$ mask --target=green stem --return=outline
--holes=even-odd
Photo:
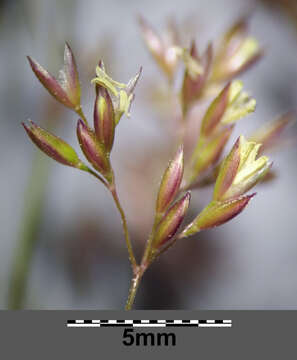
[[[23,217],[21,221],[21,226],[19,230],[19,236],[17,247],[15,251],[10,278],[8,293],[8,308],[14,310],[23,308],[25,302],[28,279],[30,273],[32,260],[38,239],[39,227],[42,214],[42,210],[44,202],[44,195],[46,190],[49,171],[49,162],[44,161],[44,156],[37,151],[34,160],[33,158],[31,173],[27,184],[27,188],[25,192],[24,203]]]
[[[182,234],[177,235],[179,236],[174,237],[172,241],[164,247],[159,250],[159,251],[154,254],[153,255],[151,261],[152,262],[165,252],[171,248],[176,242],[178,240],[182,238],[180,235]]]
[[[154,222],[151,233],[147,241],[144,253],[141,262],[140,266],[136,268],[135,274],[132,279],[127,301],[126,306],[126,310],[131,310],[135,299],[136,293],[143,275],[143,274],[155,259],[160,255],[162,250],[160,252],[154,253],[152,250],[155,233],[157,227],[160,220],[162,216],[161,217],[156,214]],[[182,114],[180,128],[179,138],[178,143],[184,144],[186,129],[186,123],[187,111],[184,109],[182,109]],[[172,93],[172,83],[169,82],[169,88]],[[175,241],[178,240],[177,239],[172,242],[172,246]]]
[[[88,172],[94,176],[107,187],[111,194],[114,200],[116,206],[120,214],[122,221],[122,225],[129,256],[129,260],[130,260],[133,272],[135,274],[138,266],[135,258],[129,234],[126,218],[124,211],[122,207],[116,190],[113,171],[112,172],[112,177],[111,175],[112,180],[108,183],[99,175],[95,172],[89,168],[85,167],[87,168],[83,170]],[[86,118],[81,107],[79,107],[76,111],[76,112],[82,119],[88,127],[88,123]]]
[[[85,171],[86,171],[98,179],[110,192],[113,198],[115,204],[120,214],[122,222],[122,225],[124,233],[126,244],[128,251],[129,258],[132,268],[134,275],[136,272],[138,267],[134,254],[132,245],[129,234],[126,218],[125,214],[120,202],[116,189],[114,179],[114,175],[112,172],[112,179],[110,184],[107,183],[101,176],[91,169],[86,167]]]
[[[91,169],[89,167],[85,166],[86,167],[81,170],[85,171],[89,173],[98,179],[105,187],[109,189],[109,185],[108,184],[101,176]]]
[[[156,229],[157,226],[160,220],[160,217],[156,216],[154,222],[152,229],[152,231],[147,241],[145,249],[140,266],[135,267],[134,276],[131,281],[131,284],[125,309],[130,311],[134,303],[135,297],[143,275],[152,261],[151,259],[152,249],[153,242]]]
[[[81,106],[76,110],[75,111],[81,118],[85,124],[86,125],[88,126],[88,122],[86,117],[83,111]]]
[[[142,258],[141,265],[142,267],[146,269],[147,268],[149,263],[150,263],[150,258],[152,251],[152,247],[155,235],[156,229],[162,217],[162,215],[156,214],[154,222],[151,233],[147,241],[145,250]]]
[[[133,278],[132,277],[129,293],[128,298],[126,303],[125,310],[131,310],[135,300],[135,297],[143,275],[146,269],[139,266],[136,270],[136,272]]]
[[[136,274],[138,266],[135,258],[129,234],[126,218],[125,214],[119,200],[117,192],[114,183],[108,187],[113,197],[115,204],[120,214],[122,220],[122,224],[128,252],[130,262],[131,262],[132,269],[134,274]]]

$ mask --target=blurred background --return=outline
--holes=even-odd
[[[120,309],[124,307],[131,275],[119,216],[109,194],[95,179],[74,169],[60,165],[39,152],[28,139],[20,123],[29,118],[68,141],[80,152],[75,137],[76,115],[51,98],[31,71],[25,56],[29,54],[55,75],[63,62],[64,41],[69,42],[75,55],[82,85],[82,103],[88,117],[92,117],[94,94],[90,82],[99,59],[103,59],[112,77],[125,83],[143,65],[143,73],[137,87],[131,118],[123,118],[118,128],[112,157],[121,201],[126,212],[133,243],[139,258],[151,227],[157,187],[168,160],[174,152],[171,135],[175,123],[156,98],[157,89],[165,81],[143,43],[135,15],[141,13],[160,31],[169,15],[174,17],[185,36],[185,46],[193,36],[199,47],[204,48],[208,41],[216,39],[240,16],[252,10],[250,30],[265,49],[265,57],[241,78],[258,103],[256,112],[238,124],[234,135],[250,133],[260,125],[297,106],[297,8],[295,0],[254,1],[240,0],[139,1],[101,0],[0,0],[0,111],[1,115],[0,152],[1,156],[0,301],[0,308],[51,309]],[[271,155],[276,176],[271,182],[257,186],[258,195],[241,215],[225,225],[179,242],[145,273],[134,308],[143,309],[297,309],[297,227],[296,144],[291,142]],[[211,187],[192,192],[192,216],[196,215],[211,198]],[[19,303],[12,301],[20,293],[25,295]],[[26,291],[19,285],[26,279]],[[296,126],[290,130],[296,133]]]

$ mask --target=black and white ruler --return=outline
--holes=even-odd
[[[228,327],[232,327],[232,320],[67,320],[67,327],[127,327],[138,328],[142,327],[145,328],[174,327],[214,327],[219,328]]]

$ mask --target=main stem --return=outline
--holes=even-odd
[[[135,297],[143,275],[146,270],[150,264],[151,262],[150,256],[151,254],[152,243],[153,243],[156,226],[157,226],[160,219],[156,216],[153,226],[152,231],[147,241],[146,247],[143,255],[142,260],[140,265],[136,267],[136,270],[132,279],[128,296],[125,309],[130,311],[134,303]]]
[[[131,281],[131,284],[127,301],[125,308],[125,310],[131,310],[141,279],[146,268],[142,265],[139,266],[136,261],[133,250],[132,245],[129,234],[125,214],[121,206],[117,193],[116,188],[113,181],[109,188],[122,219],[122,223],[126,242],[127,250],[128,248],[129,259],[131,263],[134,276]]]
[[[152,262],[164,252],[168,250],[178,239],[183,237],[182,233],[176,236],[169,244],[159,251],[155,253],[152,250],[155,232],[158,224],[161,219],[157,213],[153,226],[152,231],[147,241],[144,253],[142,259],[141,264],[135,267],[134,276],[131,281],[131,283],[127,301],[125,309],[130,311],[134,303],[135,297],[143,275]],[[184,143],[186,132],[186,121],[188,109],[182,107],[182,113],[180,125],[179,141],[178,142],[182,144]],[[172,92],[172,82],[169,81],[169,86]]]
[[[159,251],[154,254],[151,254],[151,239],[153,239],[153,231],[147,243],[146,251],[145,251],[141,264],[137,269],[135,274],[131,282],[129,293],[125,309],[130,311],[133,305],[138,288],[143,275],[151,263],[175,244],[177,240],[181,239],[185,236],[181,233],[174,237],[172,241],[166,246]]]
[[[160,220],[160,217],[156,215],[151,234],[148,239],[146,245],[142,260],[140,265],[134,268],[134,277],[132,278],[130,288],[126,305],[125,309],[130,311],[134,303],[135,297],[143,275],[146,270],[155,259],[163,253],[163,251],[157,252],[155,255],[152,251],[152,247],[154,239],[156,228]],[[179,143],[184,143],[184,140],[186,132],[186,128],[185,123],[186,123],[187,111],[186,109],[182,109],[182,113],[180,130],[179,139]],[[174,244],[178,237],[167,247],[163,250],[165,251]],[[169,85],[172,90],[171,82]]]
[[[146,269],[139,265],[134,276],[131,281],[131,283],[129,291],[128,298],[126,303],[125,310],[131,310],[134,303],[135,297],[143,275]]]

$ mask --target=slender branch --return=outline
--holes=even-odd
[[[98,179],[110,192],[114,200],[116,206],[120,214],[122,221],[122,225],[124,233],[127,249],[128,249],[129,259],[131,263],[132,269],[135,275],[138,267],[134,254],[132,245],[129,234],[126,218],[125,214],[120,202],[116,189],[114,181],[114,175],[112,175],[112,180],[111,184],[108,184],[101,176],[91,169],[87,167],[86,171]]]
[[[88,126],[88,122],[86,117],[83,111],[81,106],[76,110],[74,111],[80,116],[84,123]]]
[[[180,233],[173,237],[173,239],[165,246],[158,251],[156,253],[152,254],[152,256],[151,260],[149,264],[159,257],[161,255],[172,247],[177,241],[178,240],[182,239],[188,236],[183,235],[185,234],[185,230],[193,223],[189,223],[184,229],[184,230],[180,232]],[[198,233],[200,230],[196,232]]]
[[[136,275],[138,266],[135,258],[129,234],[126,218],[125,214],[119,200],[116,189],[114,183],[108,187],[112,195],[117,208],[121,216],[123,229],[125,237],[127,249],[128,249],[129,259],[131,263],[132,268],[134,275],[135,273]]]
[[[113,171],[112,172],[111,181],[108,182],[96,172],[88,167],[82,169],[92,175],[102,183],[110,192],[114,200],[116,206],[120,214],[122,221],[122,225],[124,233],[126,244],[128,251],[129,259],[133,270],[133,274],[137,274],[138,265],[135,258],[132,245],[129,234],[126,218],[124,211],[122,207],[116,190]],[[86,118],[81,107],[79,107],[76,112],[82,119],[88,127],[88,123]]]
[[[108,184],[101,176],[91,169],[87,167],[84,171],[85,171],[89,173],[98,179],[103,185],[109,189],[109,185]]]
[[[162,215],[158,214],[156,214],[155,217],[154,222],[150,236],[148,238],[145,249],[142,259],[141,264],[142,267],[147,268],[149,263],[150,263],[150,258],[152,251],[152,247],[155,235],[156,230],[159,223],[162,218]]]
[[[129,234],[126,218],[124,211],[120,203],[119,197],[118,197],[115,185],[113,170],[111,175],[112,180],[109,183],[97,173],[88,167],[87,166],[84,170],[92,175],[98,179],[110,192],[114,200],[116,206],[120,214],[122,221],[122,225],[129,256],[129,260],[130,260],[133,272],[135,275],[138,266],[135,258]],[[89,125],[81,107],[75,111],[80,116],[87,126]]]
[[[176,242],[178,240],[183,237],[180,237],[181,234],[180,234],[176,236],[175,236],[172,241],[155,253],[153,255],[151,261],[152,262],[165,252],[171,248]]]

